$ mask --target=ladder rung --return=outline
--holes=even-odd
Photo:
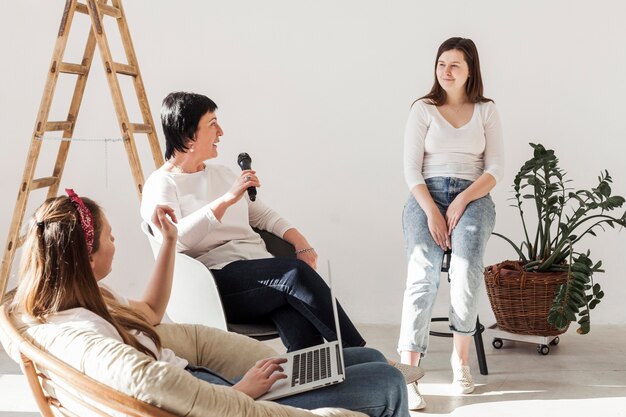
[[[152,133],[152,129],[150,125],[148,124],[143,124],[131,123],[130,125],[133,132],[136,133],[145,133],[147,134]]]
[[[77,2],[76,5],[76,12],[82,13],[84,14],[88,14],[88,8],[86,4],[81,3]]]
[[[31,190],[33,190],[48,187],[54,184],[58,181],[58,177],[50,176],[52,177],[41,177],[43,178],[34,179],[31,183],[30,191]]]
[[[88,72],[86,66],[78,64],[65,63],[61,63],[59,66],[59,71],[63,73],[82,75],[84,75]]]
[[[109,16],[120,19],[122,15],[120,9],[116,8],[112,6],[108,5],[99,4],[99,8],[102,13]],[[81,3],[77,2],[76,5],[76,11],[85,14],[89,14],[88,8],[86,4]]]
[[[119,9],[109,5],[99,4],[99,7],[102,13],[109,16],[113,17],[117,19],[121,18],[122,16],[121,10]]]
[[[137,69],[133,66],[125,64],[117,63],[113,63],[113,70],[117,73],[123,74],[131,76],[137,76]]]
[[[73,123],[68,121],[58,121],[54,122],[46,122],[44,131],[67,131],[71,130],[72,126]]]

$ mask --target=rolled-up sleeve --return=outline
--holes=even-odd
[[[287,230],[293,227],[287,220],[283,218],[275,211],[263,203],[258,199],[254,202],[248,201],[249,219],[250,225],[259,229],[268,231],[277,236],[282,238]]]

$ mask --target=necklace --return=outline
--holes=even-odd
[[[179,173],[189,174],[201,171],[202,169],[203,171],[206,166],[203,162],[201,165],[197,170],[191,172],[187,171],[180,166],[173,163],[174,162],[168,161],[168,163],[171,167],[170,171],[172,172]]]

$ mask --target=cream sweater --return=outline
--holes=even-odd
[[[194,173],[173,173],[160,169],[152,173],[144,185],[141,206],[141,216],[146,222],[150,223],[155,233],[159,232],[150,221],[156,204],[169,205],[174,210],[178,220],[178,250],[197,259],[211,269],[219,269],[233,261],[269,258],[273,257],[267,250],[261,237],[253,231],[252,227],[268,231],[281,238],[288,229],[292,228],[291,224],[257,198],[253,203],[246,194],[240,201],[227,209],[219,222],[209,207],[210,203],[220,197],[229,190],[237,177],[235,173],[223,166],[206,164],[205,170]]]

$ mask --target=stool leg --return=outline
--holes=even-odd
[[[484,326],[480,322],[477,317],[476,330],[474,337],[475,345],[478,359],[479,367],[481,375],[488,375],[488,370],[483,341],[482,334],[484,330]]]

